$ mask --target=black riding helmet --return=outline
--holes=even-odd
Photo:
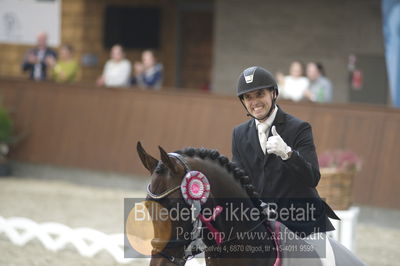
[[[276,90],[276,98],[278,95],[278,88],[277,83],[273,76],[270,72],[263,68],[258,66],[254,66],[246,69],[240,74],[237,85],[237,96],[240,97],[244,94],[252,91],[265,88],[271,90]]]
[[[246,107],[243,102],[243,95],[249,92],[261,89],[267,89],[275,92],[274,98],[272,100],[272,104],[270,109],[266,116],[258,120],[263,120],[268,117],[271,113],[275,104],[276,99],[279,93],[277,83],[273,76],[270,72],[263,68],[258,66],[254,66],[246,69],[240,74],[237,85],[237,95],[245,108],[247,112],[248,111]],[[248,112],[248,116],[250,116],[256,119],[258,119],[253,116]]]

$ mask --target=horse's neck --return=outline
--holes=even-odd
[[[198,158],[191,158],[190,163],[193,168],[201,172],[206,176],[210,183],[211,187],[211,193],[214,197],[221,198],[235,197],[240,198],[248,198],[246,191],[242,187],[239,181],[235,180],[232,174],[228,172],[225,168],[219,165],[217,161],[205,160]]]
[[[265,252],[260,259],[255,259],[250,252],[245,255],[252,260],[242,260],[243,264],[237,258],[233,259],[227,257],[221,260],[217,259],[219,256],[215,253],[206,252],[206,257],[210,256],[211,260],[206,260],[207,265],[248,265],[250,263],[256,265],[272,265],[275,257],[275,252],[273,252],[274,243],[271,239],[271,234],[264,226],[261,219],[253,219],[249,216],[251,210],[255,210],[256,208],[239,182],[226,170],[214,162],[208,160],[194,159],[191,163],[208,178],[211,188],[211,193],[207,204],[203,207],[212,209],[221,204],[224,209],[223,216],[216,219],[213,223],[215,226],[225,238],[221,246],[225,246],[228,250],[232,247],[245,248],[247,244],[251,246],[260,245],[271,246],[270,251]],[[252,234],[260,233],[264,239],[260,240],[240,239],[245,233]],[[248,221],[241,221],[241,216],[246,209],[248,209],[247,215]],[[214,241],[205,240],[210,245],[217,246]],[[231,200],[234,205],[226,205],[227,200]],[[240,208],[236,212],[235,211],[236,208]],[[271,260],[266,262],[266,258]],[[232,260],[232,263],[228,262]]]
[[[262,224],[254,229],[255,228],[247,228],[245,223],[235,225],[235,226],[231,228],[235,229],[230,237],[232,240],[227,239],[220,245],[213,244],[212,246],[208,245],[208,248],[205,253],[205,257],[206,265],[211,266],[223,266],[227,265],[246,266],[250,265],[253,266],[270,266],[275,265],[276,259],[277,257],[275,243],[271,236],[270,232]],[[244,235],[247,233],[250,236],[247,240],[239,239],[239,234]],[[251,239],[250,234],[256,235],[255,239]],[[229,232],[224,232],[225,237],[229,235]],[[236,228],[240,226],[240,230]],[[222,250],[226,250],[225,254]]]
[[[211,209],[219,205],[224,208],[225,212],[228,211],[233,215],[232,219],[227,219],[228,225],[235,226],[239,229],[244,226],[254,226],[259,223],[259,219],[254,219],[247,224],[244,225],[237,221],[233,221],[240,213],[233,211],[239,207],[239,211],[246,210],[253,210],[257,209],[238,180],[235,179],[231,173],[217,163],[209,160],[194,159],[191,163],[196,167],[196,170],[200,171],[206,176],[210,183],[210,195],[206,205],[204,207]]]
[[[230,236],[231,240],[227,239],[220,245],[213,244],[212,246],[209,245],[205,253],[206,265],[216,266],[223,265],[232,265],[245,266],[249,265],[254,266],[271,266],[275,264],[276,258],[276,249],[275,244],[268,230],[262,224],[254,229],[255,228],[247,228],[243,222],[231,228],[234,228],[232,235]],[[248,239],[240,239],[239,235],[245,236],[247,233]],[[224,232],[225,237],[229,235],[229,232]],[[240,230],[235,228],[240,226]],[[254,238],[250,237],[253,233]]]

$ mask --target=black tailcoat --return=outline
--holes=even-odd
[[[280,210],[284,208],[287,209],[294,206],[298,215],[302,208],[306,211],[313,211],[312,219],[305,220],[299,216],[295,219],[284,217],[278,219],[294,232],[302,232],[308,235],[313,232],[322,232],[334,230],[334,228],[327,217],[338,219],[333,210],[319,197],[316,187],[320,179],[320,175],[317,156],[313,140],[312,131],[310,124],[283,112],[278,106],[278,110],[268,136],[272,136],[271,130],[272,126],[276,126],[277,133],[282,137],[286,144],[292,148],[293,152],[290,158],[285,161],[274,154],[264,154],[260,146],[255,120],[253,119],[247,121],[234,128],[233,132],[232,147],[233,161],[246,171],[260,196],[267,202],[275,202]],[[316,207],[314,211],[307,207]],[[310,214],[308,218],[312,218]]]

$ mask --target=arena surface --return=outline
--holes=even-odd
[[[23,217],[28,218],[38,223],[51,222],[60,223],[72,228],[87,227],[109,234],[123,234],[123,203],[125,197],[145,197],[144,187],[148,181],[143,177],[131,177],[60,168],[22,164],[14,164],[16,177],[0,177],[0,214],[3,218],[16,217]],[[398,265],[400,254],[397,250],[400,246],[400,229],[397,224],[400,218],[400,211],[387,210],[362,206],[356,230],[356,254],[369,265]],[[91,258],[81,256],[73,246],[68,246],[64,249],[57,252],[50,251],[43,247],[39,240],[33,240],[21,247],[14,245],[4,234],[0,234],[0,265],[119,265],[110,254],[104,251],[100,252]],[[148,265],[147,261],[136,261],[124,265]]]

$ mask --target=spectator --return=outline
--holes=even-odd
[[[332,102],[332,85],[330,81],[325,76],[323,65],[320,63],[315,62],[311,62],[307,64],[307,76],[310,82],[309,87],[305,94],[306,98],[312,101],[319,102]]]
[[[142,54],[142,62],[135,62],[134,67],[135,76],[132,83],[144,88],[153,89],[160,89],[162,85],[163,77],[163,67],[161,63],[157,63],[157,60],[152,50],[145,50]]]
[[[290,70],[290,75],[283,77],[283,74],[277,72],[277,79],[279,84],[280,92],[283,98],[295,101],[299,101],[303,99],[306,91],[309,85],[309,81],[304,75],[304,70],[303,64],[299,61],[295,61],[291,63]]]
[[[52,66],[52,79],[57,82],[72,82],[76,81],[76,76],[79,69],[78,63],[73,57],[73,50],[72,46],[68,45],[62,45],[60,49],[60,57],[58,61],[54,59],[50,59],[49,62],[50,66]]]
[[[105,64],[102,76],[97,80],[97,86],[118,87],[122,87],[129,86],[130,82],[131,70],[131,64],[129,60],[125,59],[125,56],[123,48],[121,45],[114,45],[111,50],[110,58]]]
[[[26,54],[23,61],[22,68],[23,72],[29,71],[30,79],[37,80],[45,80],[47,75],[47,69],[49,61],[54,61],[57,57],[56,52],[47,46],[47,34],[42,32],[42,33],[38,34],[37,39],[37,46],[29,50]]]

